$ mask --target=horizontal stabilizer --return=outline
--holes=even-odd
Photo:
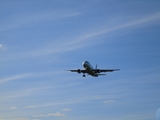
[[[107,75],[105,74],[96,74],[99,75]]]

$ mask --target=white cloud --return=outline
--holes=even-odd
[[[73,109],[65,108],[61,111],[67,111],[65,112],[69,111],[73,111],[71,110]]]
[[[65,52],[71,51],[77,49],[84,47],[88,45],[87,43],[88,41],[89,45],[92,45],[90,41],[92,40],[90,38],[105,34],[111,32],[123,29],[125,28],[138,26],[139,27],[141,25],[148,24],[149,22],[152,23],[155,21],[156,21],[160,20],[160,12],[153,14],[146,16],[148,17],[144,17],[137,19],[136,19],[132,21],[126,22],[122,24],[120,24],[116,26],[109,27],[109,29],[107,26],[107,29],[103,29],[98,31],[93,32],[93,31],[89,33],[85,34],[83,34],[75,38],[73,38],[69,41],[64,42],[60,41],[60,43],[56,43],[55,45],[55,42],[52,46],[52,44],[48,46],[47,47],[40,50],[34,51],[31,52],[33,53],[28,53],[32,56],[38,56],[52,54],[60,53]],[[94,44],[96,44],[96,41],[94,41]]]
[[[9,109],[13,110],[17,109],[17,107],[12,107]]]
[[[40,114],[36,115],[31,116],[37,118],[40,117],[46,117],[48,116],[43,114]]]
[[[0,49],[4,51],[6,50],[6,47],[4,45],[0,44]]]
[[[49,114],[48,115],[48,116],[52,116],[59,117],[65,117],[65,115],[58,112],[56,113],[51,114],[53,113]]]
[[[160,108],[159,108],[156,113],[156,120],[160,120]]]
[[[21,117],[23,118],[14,118],[4,119],[0,119],[1,120],[29,120],[31,119],[27,118]],[[35,120],[34,118],[33,120]],[[37,118],[37,120],[38,120],[38,119]]]
[[[47,117],[51,116],[56,117],[65,117],[66,115],[59,112],[55,112],[57,113],[51,113],[44,115],[46,114],[33,115],[33,117]]]
[[[48,115],[40,114],[38,115],[33,115],[33,117],[46,117]]]
[[[35,105],[31,106],[25,106],[25,108],[37,108],[37,106],[33,106]]]
[[[17,118],[7,119],[10,120],[31,120],[28,118],[21,117],[23,118]]]
[[[40,73],[42,72],[36,73],[28,73],[20,74],[5,78],[0,78],[0,83],[3,83],[8,82],[13,80],[24,79],[22,78],[36,77],[46,76],[50,75],[61,74],[62,73],[61,69],[60,71],[57,71],[53,73],[54,72],[46,72]]]
[[[103,101],[105,104],[107,104],[115,102],[114,100],[107,100]]]
[[[47,11],[33,12],[18,14],[14,14],[9,16],[9,17],[2,19],[2,22],[0,31],[3,31],[16,28],[24,27],[34,25],[47,21],[52,21],[54,20],[66,18],[70,17],[74,17],[80,15],[80,13],[79,12],[75,12],[65,11],[59,10],[61,11]]]
[[[24,78],[31,76],[31,73],[27,73],[29,74],[23,74],[17,75],[10,77],[2,79],[0,79],[0,83],[4,83],[10,81]]]
[[[140,18],[134,17],[137,18],[131,21],[125,21],[125,23],[122,23],[118,25],[114,25],[105,29],[98,30],[94,31],[91,32],[86,34],[87,33],[81,35],[74,38],[70,38],[70,40],[64,40],[59,42],[55,44],[56,43],[51,43],[45,47],[37,49],[38,50],[33,50],[26,53],[25,56],[21,54],[24,54],[24,53],[19,54],[19,53],[15,55],[14,56],[13,58],[8,58],[10,59],[26,58],[30,57],[45,56],[43,55],[57,54],[66,52],[71,51],[85,47],[89,45],[97,44],[97,42],[104,42],[102,41],[94,41],[93,43],[93,38],[91,43],[91,38],[101,35],[116,31],[131,27],[139,27],[142,25],[151,24],[156,22],[154,21],[156,21],[160,20],[160,12],[152,14],[151,14],[147,16],[143,16]],[[61,14],[58,18],[64,17],[67,16],[75,16],[81,14],[79,13],[73,13],[61,12]],[[53,13],[48,13],[48,16],[52,16]],[[4,60],[9,59],[7,58],[3,58]],[[42,17],[41,15],[40,17]]]
[[[87,34],[84,36],[79,39],[82,40],[83,40],[93,37],[104,34],[110,32],[118,30],[129,27],[138,26],[140,26],[140,24],[144,25],[142,24],[148,24],[149,22],[154,23],[152,22],[160,20],[160,12],[157,13],[149,15],[148,16],[133,20],[133,21],[126,22],[123,24],[115,26],[110,27],[110,28],[100,30],[100,31],[93,32],[89,34]]]

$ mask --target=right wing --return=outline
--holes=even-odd
[[[98,72],[96,73],[107,72],[119,71],[121,69],[94,69],[93,71]]]

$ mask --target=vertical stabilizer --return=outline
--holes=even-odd
[[[97,63],[95,69],[96,71],[97,69]]]

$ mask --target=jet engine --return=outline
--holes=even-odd
[[[100,73],[100,70],[98,69],[95,71],[98,73]]]
[[[81,70],[79,69],[77,70],[80,75],[81,71]]]

